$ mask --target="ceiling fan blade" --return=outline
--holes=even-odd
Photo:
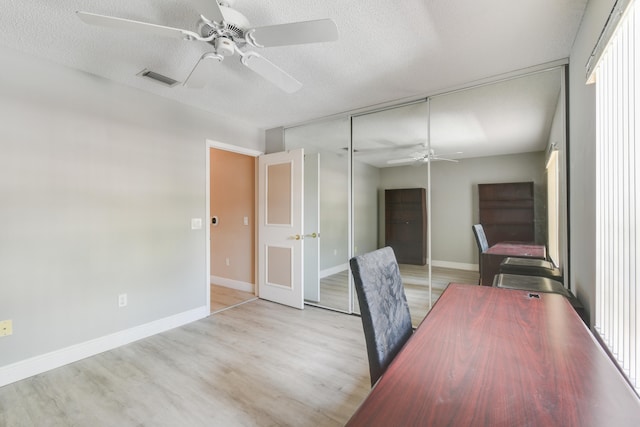
[[[436,157],[432,157],[431,160],[436,161],[445,161],[452,162],[456,163],[460,161],[459,160],[446,158]]]
[[[194,5],[201,15],[208,20],[212,22],[220,23],[224,21],[224,17],[221,10],[220,6],[216,0],[191,0]]]
[[[217,66],[224,58],[223,56],[213,53],[204,53],[183,84],[190,88],[204,88],[211,81],[211,76],[215,73],[215,69]]]
[[[338,31],[336,25],[332,19],[321,19],[317,20],[267,26],[254,28],[248,31],[245,36],[249,42],[257,47],[269,47],[290,45],[334,41],[338,39]]]
[[[385,163],[390,164],[398,164],[411,163],[416,162],[421,160],[422,159],[410,158],[406,158],[404,159],[397,159],[389,160]]]
[[[290,75],[268,60],[255,52],[248,52],[242,56],[241,61],[247,67],[275,85],[287,93],[293,93],[299,90],[302,86],[302,84]]]
[[[199,38],[196,33],[186,30],[143,22],[91,13],[88,12],[76,11],[77,16],[84,22],[88,24],[119,29],[123,29],[137,31],[167,37],[182,39],[190,39]]]
[[[458,152],[453,152],[445,153],[435,154],[436,153],[432,154],[436,157],[448,156],[455,155],[463,154],[463,152],[461,151],[456,151]]]

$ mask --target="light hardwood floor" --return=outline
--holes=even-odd
[[[190,324],[4,387],[0,388],[0,426],[332,426],[343,426],[369,391],[368,363],[360,318],[313,307],[301,311],[257,299]]]
[[[257,299],[257,298],[253,293],[232,289],[228,287],[211,284],[210,287],[210,310],[212,314],[235,306],[241,304]]]

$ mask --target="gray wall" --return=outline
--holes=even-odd
[[[322,151],[320,157],[320,271],[348,263],[348,258],[348,156],[344,154],[338,154],[328,151]]]
[[[537,239],[543,243],[545,230],[540,225],[546,223],[546,197],[544,167],[544,152],[513,155],[463,159],[459,163],[445,162],[434,162],[432,166],[432,193],[431,197],[432,221],[432,258],[435,264],[439,262],[477,265],[478,261],[478,253],[471,229],[471,225],[478,222],[478,207],[477,184],[486,183],[517,182],[531,181],[535,182]],[[427,187],[426,165],[422,166],[407,166],[381,169],[381,184],[383,188],[398,188]],[[385,220],[382,214],[381,221]]]
[[[284,151],[285,147],[284,142],[284,127],[279,127],[277,128],[267,129],[265,132],[265,153],[274,153]]]
[[[353,223],[354,245],[354,255],[358,255],[375,250],[379,247],[379,223],[378,219],[379,205],[380,173],[380,169],[358,161],[353,161],[353,201],[354,219]],[[381,217],[384,218],[384,210]],[[384,240],[384,233],[381,238]]]
[[[615,1],[611,0],[589,1],[570,56],[569,96],[570,160],[570,247],[571,288],[589,312],[593,324],[595,297],[596,240],[595,235],[596,220],[595,193],[595,151],[596,147],[595,118],[595,86],[585,84],[585,64],[604,26]]]
[[[263,134],[249,124],[210,114],[2,48],[3,65],[0,69],[0,220],[0,319],[13,319],[14,335],[0,339],[0,367],[206,305],[207,282],[205,229],[191,231],[190,218],[205,218],[206,138],[264,150]],[[128,307],[117,308],[117,295],[128,293]]]

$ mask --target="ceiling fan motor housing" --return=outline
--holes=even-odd
[[[224,17],[224,21],[221,23],[212,22],[201,19],[198,23],[198,27],[200,34],[204,37],[208,37],[216,33],[222,37],[226,37],[232,40],[244,38],[244,33],[250,28],[250,24],[247,18],[239,12],[226,6],[219,6]],[[215,45],[215,39],[210,42],[210,43]]]

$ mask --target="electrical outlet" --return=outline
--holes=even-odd
[[[118,307],[123,307],[127,306],[127,294],[119,294],[118,297]]]
[[[8,320],[0,321],[0,337],[12,335],[13,331],[12,330],[12,320],[10,319]]]
[[[230,266],[230,260],[227,256],[225,263],[226,261],[226,266]]]

